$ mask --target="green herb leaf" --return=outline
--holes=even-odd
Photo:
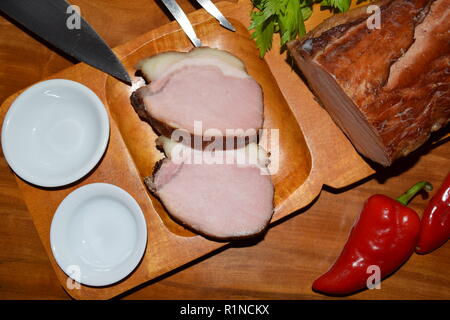
[[[351,0],[323,0],[321,3],[320,2],[321,6],[333,8],[337,9],[341,12],[344,12],[348,10],[351,4]]]
[[[267,19],[256,24],[255,31],[252,35],[252,38],[255,39],[257,47],[260,51],[260,57],[263,57],[265,53],[271,49],[275,25],[275,18],[272,16]],[[256,19],[260,19],[260,17]]]
[[[262,57],[271,49],[274,33],[280,33],[280,45],[283,49],[286,43],[297,38],[306,35],[306,30],[304,21],[311,17],[312,13],[312,7],[314,3],[320,3],[320,5],[334,9],[341,12],[348,11],[352,0],[252,0],[255,9],[251,13],[251,23],[248,30],[253,30],[252,37],[254,39]]]
[[[302,7],[301,9],[304,21],[305,20],[306,20],[310,18],[312,14],[312,8],[309,6],[304,6],[306,7]]]
[[[287,42],[293,38],[295,38],[299,30],[300,24],[299,26],[300,21],[304,21],[299,19],[300,5],[300,1],[288,1],[285,10],[278,15],[278,23],[280,31],[281,37],[281,46],[284,46]]]

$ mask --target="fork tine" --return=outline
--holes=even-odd
[[[211,0],[196,0],[206,11],[219,21],[220,25],[221,25],[229,30],[234,31],[236,31],[234,27],[232,25],[224,16]]]
[[[175,0],[161,0],[177,21],[180,25],[183,30],[189,38],[195,47],[201,47],[202,44],[200,40],[197,36],[193,28],[193,27],[188,18],[182,9]]]

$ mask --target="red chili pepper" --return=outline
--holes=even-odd
[[[425,210],[422,218],[420,234],[418,244],[416,250],[417,253],[425,254],[435,250],[444,244],[450,237],[450,172],[437,192],[432,198],[428,204]]]
[[[372,268],[379,268],[380,280],[393,272],[411,256],[416,246],[420,229],[420,219],[417,213],[406,206],[410,199],[425,187],[429,191],[432,187],[428,182],[419,182],[404,194],[395,200],[383,195],[373,195],[367,200],[359,217],[352,229],[348,239],[340,255],[330,270],[317,279],[312,286],[314,290],[328,294],[337,295],[349,294],[367,288],[367,280],[372,274]]]

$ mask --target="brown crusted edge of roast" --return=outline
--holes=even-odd
[[[160,170],[165,160],[168,160],[168,158],[164,158],[162,159],[161,159],[156,162],[151,175],[147,177],[144,178],[144,182],[145,184],[151,192],[155,195],[157,195],[157,191],[155,185],[154,180],[158,171]]]
[[[313,32],[311,32],[303,39],[289,43],[288,48],[301,70],[306,74],[305,69],[309,68],[317,70],[317,73],[326,73],[320,65],[315,62],[315,58],[320,51],[325,49],[327,43],[332,42],[342,36],[339,29],[341,27],[346,30],[348,30],[347,26],[335,26],[346,19],[331,17],[331,22],[326,25],[321,25]],[[355,131],[355,128],[351,128],[352,124],[342,126],[344,115],[340,114],[336,109],[329,104],[324,103],[335,121],[341,128],[347,136],[352,137],[352,141],[360,152],[375,161],[380,163],[385,166],[390,165],[395,160],[406,155],[421,146],[428,138],[418,137],[410,147],[406,151],[399,143],[394,150],[388,145],[382,143],[384,135],[383,131],[373,130],[376,144],[381,143],[387,158],[386,162],[379,160],[379,157],[373,157],[371,153],[367,154],[364,150],[374,148],[361,147],[361,143],[356,142],[359,138],[353,134],[348,134],[349,131]],[[413,24],[415,28],[423,22],[427,15],[434,1],[428,1],[419,11],[417,15],[413,17]],[[306,76],[308,84],[322,101],[323,97],[317,89],[318,84],[317,76]],[[393,0],[373,3],[380,6],[382,10],[395,3]],[[360,118],[362,114],[360,109],[353,103],[350,109],[355,111],[355,117]],[[390,61],[390,67],[403,57],[403,54],[398,58]],[[344,90],[337,84],[334,85],[339,92]],[[321,41],[310,38],[314,36],[322,37]],[[381,87],[385,86],[386,82],[390,77],[389,73],[385,82],[380,84]],[[327,77],[331,79],[331,82],[338,82],[333,80],[332,75],[328,74]],[[410,45],[414,44],[415,40],[414,38]],[[367,120],[369,127],[373,126]],[[386,3],[384,7],[379,3]],[[352,14],[353,17],[358,16],[358,14]],[[363,7],[364,11],[368,6]],[[343,105],[351,106],[348,103]],[[351,96],[348,101],[352,101]],[[312,42],[307,43],[308,39]],[[406,50],[408,52],[409,46]]]
[[[308,56],[300,55],[298,48],[298,42],[290,42],[288,46],[289,51],[299,67],[301,71],[306,77],[306,81],[310,89],[319,99],[320,105],[325,108],[335,122],[352,142],[361,154],[378,162],[384,166],[388,166],[392,164],[393,159],[390,157],[377,132],[373,131],[370,125],[361,112],[354,103],[347,95],[332,76],[325,71]],[[323,93],[319,84],[317,84],[321,81],[322,86],[325,83],[335,90],[329,96]],[[336,104],[336,101],[340,101],[342,105],[346,105],[350,108],[340,108],[341,114],[337,112],[337,108],[325,107],[326,103],[327,105]],[[363,141],[369,137],[376,143],[369,148],[366,147]],[[363,130],[355,133],[354,124],[359,124],[359,128],[363,128]],[[344,125],[346,122],[345,118],[355,120],[349,125]],[[310,81],[314,77],[321,80]],[[333,95],[333,102],[329,101]]]
[[[311,46],[313,50],[309,51],[304,49],[302,51],[312,56],[319,51],[323,50],[330,41],[332,39],[339,38],[352,27],[362,23],[369,15],[367,12],[367,8],[371,5],[376,5],[380,7],[380,10],[384,10],[391,4],[393,0],[380,0],[369,4],[352,9],[344,13],[336,14],[326,19],[320,24],[307,33],[301,40],[294,40],[288,43],[288,47],[292,47],[297,42],[300,49],[307,41],[312,41]]]

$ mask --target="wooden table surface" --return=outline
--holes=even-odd
[[[448,138],[435,144],[426,146],[406,159],[399,161],[390,168],[378,168],[375,175],[342,190],[333,190],[326,187],[311,205],[271,228],[263,240],[256,243],[249,241],[221,250],[166,276],[141,286],[121,296],[125,299],[330,299],[311,290],[312,281],[326,270],[340,252],[355,218],[359,213],[363,202],[373,193],[382,193],[395,197],[417,181],[426,179],[438,186],[450,168],[450,145]],[[0,153],[0,299],[69,299],[56,277],[43,248],[10,169]],[[2,16],[0,20],[0,102],[19,90],[74,63],[47,47]],[[450,299],[450,242],[434,252],[426,256],[415,255],[393,275],[382,282],[380,290],[368,290],[345,298],[360,299]],[[72,0],[71,3],[80,6],[82,14],[108,43],[112,48],[169,21],[168,16],[158,4],[150,0]],[[424,196],[417,196],[410,205],[421,214],[428,199]],[[195,9],[190,1],[178,1],[187,12]],[[314,227],[320,221],[328,221],[319,228]]]

